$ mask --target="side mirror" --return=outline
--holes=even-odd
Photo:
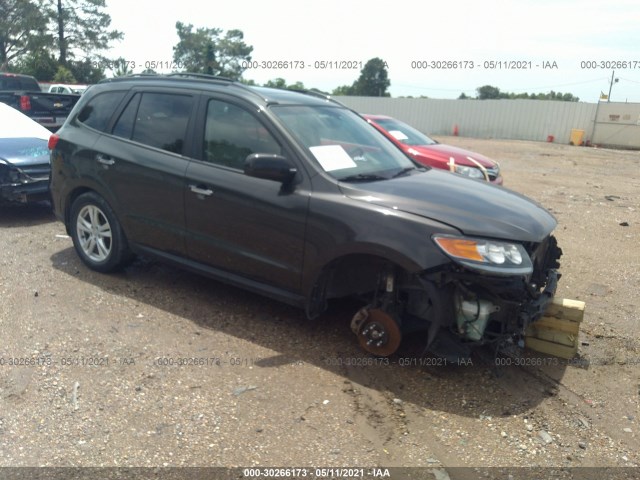
[[[290,164],[286,157],[277,154],[255,153],[250,155],[245,159],[244,166],[244,173],[249,176],[264,179],[271,180],[285,184],[291,181],[295,176],[297,172],[296,168]]]

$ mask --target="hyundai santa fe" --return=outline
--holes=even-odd
[[[557,287],[560,250],[552,233],[557,220],[540,205],[516,193],[485,182],[418,165],[356,113],[323,94],[253,87],[221,78],[192,74],[114,78],[89,87],[63,126],[49,141],[52,165],[51,190],[55,215],[63,222],[82,261],[93,270],[108,272],[126,265],[134,254],[160,259],[231,284],[304,308],[309,319],[324,312],[330,299],[356,296],[362,303],[349,325],[363,348],[375,356],[389,356],[397,350],[403,337],[423,331],[425,352],[461,356],[476,344],[519,344],[528,325],[540,318]]]

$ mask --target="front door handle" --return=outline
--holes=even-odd
[[[116,161],[111,157],[107,155],[99,154],[97,154],[95,158],[96,158],[97,162],[108,166],[113,165]]]
[[[206,188],[202,188],[195,185],[190,185],[189,187],[192,192],[197,194],[200,195],[206,196],[210,196],[214,193],[213,190]]]

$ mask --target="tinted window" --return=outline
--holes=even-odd
[[[16,90],[37,91],[41,90],[37,82],[33,78],[9,75],[2,75],[0,78],[0,90]]]
[[[129,139],[132,139],[133,129],[137,113],[141,95],[140,93],[134,95],[121,115],[114,126],[112,133],[117,136]]]
[[[77,120],[86,125],[101,131],[105,131],[109,121],[119,103],[125,95],[125,91],[116,91],[112,92],[108,92],[97,95],[93,98],[85,105],[77,116]]]
[[[2,77],[2,90],[16,90],[20,89],[20,85],[18,81],[15,77]]]
[[[179,154],[183,152],[187,127],[193,103],[192,96],[158,93],[144,93],[137,108],[133,130],[132,140]],[[123,115],[123,121],[127,120],[124,115],[132,113],[124,111]]]
[[[203,149],[203,159],[206,161],[243,170],[245,158],[252,153],[267,153],[282,154],[282,149],[278,143],[258,120],[249,112],[232,104],[216,100],[209,100],[205,128],[205,135]]]

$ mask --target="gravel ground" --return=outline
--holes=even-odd
[[[481,351],[471,365],[440,365],[432,359],[415,359],[411,340],[386,363],[362,354],[348,326],[354,307],[348,302],[337,303],[318,321],[308,322],[300,310],[167,266],[139,258],[127,271],[112,275],[97,274],[82,266],[63,228],[45,205],[0,209],[0,462],[0,466],[86,466],[97,467],[260,466],[425,467],[423,478],[477,478],[474,470],[458,470],[451,467],[640,467],[640,345],[639,322],[640,153],[529,142],[486,140],[447,137],[440,140],[484,153],[501,162],[506,186],[536,199],[552,211],[560,221],[556,235],[564,251],[558,296],[586,301],[587,308],[581,331],[579,356],[569,363],[528,353],[529,366],[494,367]]]

